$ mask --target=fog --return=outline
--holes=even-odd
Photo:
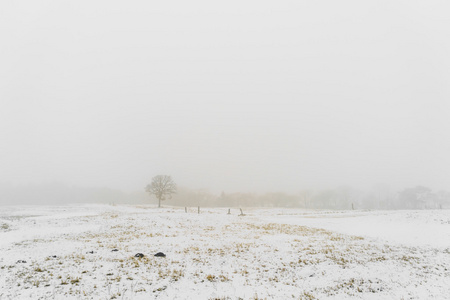
[[[434,191],[450,189],[450,83],[450,4],[446,1],[313,1],[227,1],[222,3],[207,1],[101,1],[1,1],[0,6],[0,177],[1,203],[11,202],[10,191],[24,190],[21,197],[57,201],[62,196],[53,197],[41,191],[68,190],[90,190],[88,198],[81,192],[73,193],[66,201],[100,198],[98,191],[113,191],[128,199],[141,199],[144,189],[154,175],[169,174],[181,188],[205,191],[215,195],[222,193],[298,193],[306,189],[324,190],[347,186],[366,191],[382,185],[395,192],[422,184]]]

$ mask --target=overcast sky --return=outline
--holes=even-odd
[[[179,185],[216,191],[295,191],[310,187],[333,187],[345,184],[363,187],[379,183],[400,187],[422,184],[438,189],[450,189],[450,1],[202,1],[18,1],[0,1],[0,182],[15,184],[62,182],[70,185],[111,187],[127,191],[140,190],[157,174],[170,174]]]

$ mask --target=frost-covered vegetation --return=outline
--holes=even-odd
[[[446,210],[381,212],[350,211],[325,211],[290,209],[247,209],[242,217],[239,210],[203,209],[199,215],[196,209],[157,208],[148,206],[49,206],[45,207],[4,207],[0,217],[7,230],[0,231],[0,299],[42,298],[59,299],[203,299],[340,299],[352,298],[373,299],[445,299],[450,294],[450,213]],[[154,257],[156,252],[164,252],[167,257]],[[143,253],[144,257],[134,257],[138,253]]]

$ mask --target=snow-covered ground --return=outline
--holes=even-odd
[[[0,299],[226,299],[450,299],[450,210],[409,211],[328,211],[285,209],[244,209],[245,216],[239,216],[239,210],[232,210],[229,216],[226,209],[203,209],[199,215],[195,208],[186,213],[183,208],[157,208],[150,206],[75,205],[71,206],[44,206],[0,207]],[[157,252],[164,252],[167,257],[154,257]],[[142,258],[133,257],[138,253],[145,254]]]

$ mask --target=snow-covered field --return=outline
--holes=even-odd
[[[239,216],[239,210],[215,209],[203,209],[199,215],[194,207],[186,214],[183,208],[156,208],[152,206],[73,205],[69,206],[44,206],[0,207],[0,299],[272,299],[450,299],[450,210],[416,211],[323,211],[288,209],[244,209],[245,216]],[[164,252],[167,257],[154,257],[157,252]],[[138,253],[145,254],[142,258],[133,257]]]

